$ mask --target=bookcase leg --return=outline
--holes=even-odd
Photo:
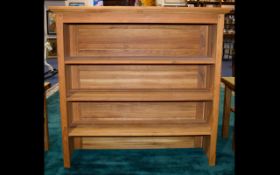
[[[68,137],[63,137],[63,154],[64,164],[64,168],[70,168],[71,166],[71,156],[73,148],[72,139],[67,136]]]
[[[216,140],[217,138],[213,136],[205,136],[203,139],[203,146],[204,150],[207,155],[208,159],[208,162],[209,166],[215,166],[216,164]]]
[[[216,164],[216,137],[212,136],[210,136],[209,145],[208,160],[209,165],[211,166],[215,166]]]

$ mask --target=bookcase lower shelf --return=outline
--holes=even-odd
[[[199,122],[195,122],[195,124],[181,124],[142,124],[113,124],[90,126],[86,126],[74,127],[69,130],[69,137],[73,139],[74,145],[74,149],[126,149],[165,148],[202,148],[207,136],[208,137],[211,136],[211,129],[209,124],[205,122],[201,121]]]
[[[176,136],[199,135],[210,135],[211,133],[211,129],[208,123],[196,123],[194,124],[158,124],[122,124],[99,125],[87,127],[79,127],[71,128],[69,131],[69,136]]]
[[[178,148],[203,148],[206,150],[205,144],[211,135],[211,129],[210,124],[204,121],[194,122],[195,124],[180,123],[180,124],[138,124],[112,124],[106,125],[86,126],[74,127],[69,130],[69,138],[73,140],[73,149],[88,149],[92,150],[97,149],[155,149]]]

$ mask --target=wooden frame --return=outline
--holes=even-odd
[[[217,8],[131,7],[48,7],[56,13],[60,94],[60,104],[64,166],[69,169],[71,156],[74,149],[151,148],[203,148],[208,157],[209,165],[216,165],[216,150],[219,104],[224,17],[231,9]],[[163,113],[159,108],[166,109],[169,114]]]

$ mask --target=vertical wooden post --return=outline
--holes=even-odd
[[[222,51],[223,38],[224,20],[224,15],[219,15],[218,17],[218,21],[216,30],[216,39],[214,45],[216,46],[215,49],[216,49],[213,56],[215,57],[214,81],[213,96],[214,94],[212,116],[210,119],[210,123],[212,130],[208,140],[208,146],[207,150],[208,160],[210,166],[214,166],[216,163],[216,151],[217,133],[218,127],[219,107],[220,86],[221,78],[221,71]]]
[[[63,35],[64,35],[63,29],[64,31],[63,24],[63,18],[62,14],[57,13],[59,14],[56,14],[56,22],[57,42],[58,62],[58,70],[59,68],[58,75],[59,83],[60,103],[61,122],[62,134],[63,155],[64,161],[64,167],[66,168],[70,168],[70,164],[71,156],[72,149],[71,142],[73,142],[72,139],[70,141],[68,134],[68,130],[67,111],[66,90],[65,70],[64,59],[64,39]]]

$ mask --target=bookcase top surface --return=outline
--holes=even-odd
[[[55,12],[107,12],[157,12],[165,13],[163,12],[172,13],[199,13],[218,14],[223,14],[228,13],[232,10],[231,8],[213,7],[171,7],[151,6],[101,6],[48,6],[49,10]]]

